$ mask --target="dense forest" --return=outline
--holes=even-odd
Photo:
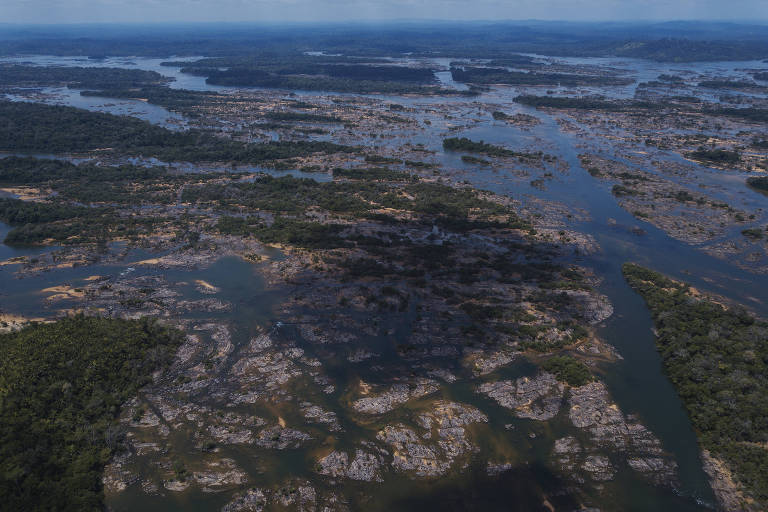
[[[157,158],[163,161],[182,161],[199,162],[203,161],[257,163],[323,152],[352,152],[356,149],[327,142],[303,141],[250,144],[219,138],[198,130],[172,131],[135,118],[88,111],[76,108],[20,102],[0,101],[0,151],[57,153],[99,151],[113,151],[132,155]]]
[[[49,54],[102,57],[107,56],[242,56],[265,51],[284,54],[300,54],[305,51],[324,51],[328,54],[357,55],[371,57],[409,54],[414,56],[505,59],[516,53],[534,53],[557,56],[620,56],[674,62],[768,59],[768,30],[762,25],[696,22],[638,23],[553,23],[535,21],[505,22],[444,22],[439,24],[415,21],[366,25],[348,24],[301,26],[241,24],[200,26],[190,25],[151,27],[139,30],[123,26],[61,27],[4,27],[0,34],[0,54]]]
[[[189,181],[199,182],[214,178],[219,174],[196,173],[192,176],[184,174],[170,174],[165,167],[149,167],[128,165],[116,166],[99,166],[87,163],[75,164],[61,160],[37,159],[30,157],[8,157],[0,159],[0,184],[7,186],[26,185],[38,185],[55,192],[48,200],[53,201],[69,200],[82,204],[98,204],[139,206],[149,202],[165,204],[176,202],[176,194],[173,187]]]
[[[114,237],[135,238],[140,234],[150,231],[157,219],[145,217],[122,217],[112,207],[96,207],[92,208],[72,205],[64,201],[49,203],[39,203],[4,198],[0,200],[0,220],[13,226],[3,241],[6,245],[33,245],[44,244],[50,241],[69,244],[89,242],[94,243],[104,243]]]
[[[763,177],[751,177],[746,180],[747,184],[751,187],[764,193],[768,193],[768,177],[761,176]]]
[[[441,184],[420,182],[417,177],[406,172],[380,168],[334,169],[334,176],[343,180],[326,182],[298,178],[261,176],[252,181],[240,181],[237,174],[171,174],[163,167],[148,168],[132,166],[105,167],[31,158],[8,157],[0,160],[0,185],[11,186],[24,184],[42,186],[57,193],[45,202],[33,202],[0,198],[0,220],[14,227],[4,241],[11,245],[38,244],[50,241],[69,244],[102,242],[117,237],[131,240],[151,231],[163,218],[120,214],[118,206],[137,206],[150,202],[157,204],[175,204],[179,199],[176,190],[183,186],[182,201],[215,207],[225,212],[240,213],[256,210],[266,211],[276,216],[303,216],[317,207],[337,215],[360,218],[379,218],[376,209],[389,208],[413,212],[430,225],[434,223],[460,231],[492,226],[505,227],[528,227],[511,210],[483,199],[476,191],[449,187]],[[319,223],[285,218],[268,225],[258,218],[245,224],[221,224],[225,229],[242,234],[250,233],[265,241],[317,247],[340,244],[332,229]],[[229,176],[231,180],[221,185],[222,176]]]
[[[765,448],[768,437],[768,363],[768,324],[743,310],[727,307],[694,293],[689,286],[634,264],[628,263],[623,266],[624,275],[629,283],[645,300],[652,313],[656,329],[656,343],[666,370],[687,409],[702,446],[724,461],[752,496],[764,505],[768,505],[768,459]]]
[[[535,157],[540,158],[543,154],[537,154],[518,152],[514,151],[498,146],[486,143],[482,141],[474,141],[465,137],[457,138],[447,138],[443,140],[443,148],[450,151],[459,151],[484,154],[489,156],[498,157],[506,157],[529,158]]]
[[[721,149],[710,149],[700,148],[695,151],[687,153],[687,157],[705,161],[721,165],[736,164],[742,159],[739,152]]]
[[[100,89],[80,91],[82,96],[92,96],[116,98],[139,99],[174,110],[185,110],[186,115],[195,115],[195,108],[205,101],[210,101],[222,97],[219,93],[208,91],[204,92],[170,88],[161,86],[151,86],[132,88],[124,88],[119,84],[104,84]]]
[[[529,72],[509,71],[504,69],[488,67],[483,68],[479,67],[451,67],[452,78],[457,82],[481,84],[535,85],[546,85],[577,86],[600,85],[604,86],[617,85],[627,85],[633,83],[634,79],[609,76],[580,75],[572,74],[537,72]]]
[[[115,68],[48,66],[0,65],[0,86],[26,87],[63,85],[73,88],[129,88],[155,86],[165,84],[171,80],[156,72],[134,69]]]
[[[314,91],[328,91],[363,94],[422,94],[467,95],[472,93],[436,87],[391,81],[346,79],[317,76],[268,75],[261,71],[242,69],[241,70],[213,71],[208,75],[206,82],[213,85],[234,86],[244,86]]]
[[[162,65],[180,67],[182,72],[207,77],[207,82],[216,85],[295,89],[302,90],[324,90],[355,93],[376,93],[457,94],[453,91],[436,87],[434,70],[427,68],[416,68],[394,65],[385,65],[385,60],[373,58],[364,59],[357,57],[317,55],[311,56],[288,50],[281,52],[255,49],[252,56],[242,56],[207,58],[191,62],[166,62]]]
[[[109,458],[120,447],[122,433],[115,420],[123,403],[135,396],[139,388],[149,382],[151,373],[169,362],[182,338],[180,333],[147,319],[134,321],[76,316],[48,324],[33,325],[17,332],[0,335],[0,492],[3,510],[51,511],[103,511],[102,471]]]

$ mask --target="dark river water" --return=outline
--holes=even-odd
[[[608,367],[605,381],[624,414],[636,414],[674,456],[679,466],[680,486],[675,490],[652,486],[634,475],[620,472],[609,486],[620,510],[679,512],[712,509],[714,500],[700,462],[696,438],[676,391],[663,373],[661,361],[655,349],[650,315],[640,297],[631,291],[621,275],[621,264],[631,260],[746,306],[767,317],[768,276],[749,273],[675,239],[647,223],[640,222],[618,206],[608,187],[597,182],[580,165],[576,138],[561,131],[553,117],[511,102],[520,90],[502,87],[478,98],[415,98],[389,97],[385,99],[415,106],[450,102],[467,105],[466,112],[475,111],[474,102],[500,104],[508,114],[521,112],[538,117],[542,122],[528,131],[488,119],[450,134],[522,149],[543,139],[546,151],[567,163],[568,173],[557,174],[542,190],[505,171],[464,164],[458,155],[443,152],[441,142],[450,128],[443,117],[436,115],[431,125],[415,136],[406,133],[387,142],[395,148],[406,142],[423,143],[445,167],[463,170],[461,176],[477,187],[513,197],[524,204],[536,198],[554,201],[586,212],[587,219],[573,223],[571,228],[594,236],[600,247],[599,253],[580,257],[579,263],[593,270],[602,281],[599,289],[610,298],[616,313],[599,328],[599,334],[617,349],[623,360]],[[548,455],[542,443],[532,442],[522,432],[512,433],[527,464],[494,481],[483,476],[483,468],[468,471],[459,479],[448,479],[438,484],[399,479],[379,492],[385,498],[371,509],[431,510],[444,509],[531,510],[540,505],[538,491],[556,492],[561,483],[542,467]],[[279,300],[279,294],[266,291],[253,265],[227,260],[200,272],[163,272],[169,280],[203,279],[222,289],[220,297],[235,304],[234,311],[227,314],[232,325],[235,343],[246,343],[258,325],[274,328],[272,308]],[[109,275],[130,270],[137,274],[153,272],[130,264],[148,256],[137,250],[120,264],[59,270],[17,280],[14,266],[0,267],[0,310],[34,317],[50,315],[39,289],[63,283],[76,285],[91,275]],[[744,76],[743,69],[768,67],[765,63],[749,62],[690,65],[662,64],[626,59],[567,59],[567,63],[611,66],[623,69],[641,81],[653,80],[661,73],[677,74],[692,71],[701,75]],[[134,115],[162,125],[185,126],[181,116],[144,102],[81,97],[78,90],[45,91],[57,97],[53,101],[93,110]],[[163,59],[132,58],[98,60],[50,57],[22,57],[16,61],[47,65],[106,66],[153,70],[176,79],[170,86],[196,90],[229,90],[206,85],[203,78],[184,75],[178,69],[159,66]],[[185,492],[171,500],[128,491],[111,504],[118,510],[207,510],[221,506],[222,497]],[[765,209],[755,223],[765,224],[768,198],[744,188],[742,176],[702,167],[695,180],[708,185],[736,206]],[[445,391],[458,400],[482,405],[492,424],[508,420],[508,415],[492,402],[482,400],[470,389],[457,384]],[[275,480],[304,470],[304,455],[300,452],[282,452],[274,457]],[[0,243],[0,260],[41,252],[37,249],[11,248]],[[616,97],[633,97],[635,85],[600,89]],[[247,457],[232,448],[230,455],[248,470]],[[444,71],[437,76],[446,87],[458,87]],[[644,235],[634,234],[630,227],[641,225]],[[619,152],[606,145],[606,152],[620,158]],[[0,240],[9,228],[0,224]],[[194,297],[197,292],[191,286],[184,292]],[[436,62],[446,67],[450,58]],[[299,93],[313,96],[329,93]]]

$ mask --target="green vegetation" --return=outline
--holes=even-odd
[[[749,228],[741,231],[742,235],[749,238],[756,240],[762,239],[765,235],[765,233],[762,229],[758,228]]]
[[[301,113],[283,111],[279,112],[269,112],[264,115],[265,118],[274,121],[294,121],[305,122],[328,123],[344,123],[344,120],[338,117],[325,115],[321,114]]]
[[[528,106],[548,108],[585,110],[599,110],[607,112],[625,112],[629,113],[638,112],[661,113],[667,111],[675,115],[686,112],[716,116],[728,117],[748,122],[763,123],[768,121],[768,109],[751,107],[747,108],[717,107],[703,108],[691,104],[691,98],[683,97],[670,97],[683,103],[675,103],[634,100],[609,100],[591,97],[568,97],[521,95],[514,98],[515,102]]]
[[[737,119],[749,122],[760,123],[768,122],[768,109],[755,107],[745,108],[728,108],[722,107],[705,110],[704,113],[711,115],[718,115]]]
[[[662,74],[657,77],[658,81],[670,83],[679,84],[684,83],[684,79],[678,75]]]
[[[683,62],[745,60],[765,58],[768,54],[768,44],[764,41],[754,40],[723,40],[722,36],[715,37],[711,40],[706,40],[696,37],[690,39],[682,38],[676,34],[672,37],[666,37],[654,40],[636,41],[629,43],[615,43],[612,53],[621,56],[640,58],[663,62]]]
[[[251,85],[265,78],[308,76],[314,78],[323,77],[341,80],[369,82],[390,82],[430,84],[435,82],[434,70],[425,68],[415,68],[395,65],[359,64],[364,61],[356,57],[289,55],[271,56],[262,54],[256,57],[208,58],[189,63],[165,63],[170,66],[183,64],[182,71],[209,77],[210,81],[227,85]],[[377,59],[366,59],[369,63]]]
[[[263,163],[267,161],[301,156],[322,152],[353,152],[353,148],[326,142],[301,141],[295,142],[273,142],[262,144],[250,144],[219,138],[204,132],[192,130],[182,132],[172,131],[134,118],[94,112],[67,107],[18,102],[0,101],[0,151],[38,152],[53,153],[94,151],[112,151],[157,158],[164,161]]]
[[[544,107],[566,109],[597,110],[616,110],[616,104],[606,100],[590,98],[574,97],[541,96],[529,95],[521,95],[514,98],[514,102],[533,107]]]
[[[760,86],[750,81],[722,80],[707,80],[699,82],[698,86],[700,87],[714,89],[735,89],[739,90],[744,89],[750,89],[759,88]]]
[[[491,165],[491,162],[487,160],[473,156],[469,155],[463,155],[461,158],[462,161],[469,164],[474,164],[488,166],[486,165]]]
[[[153,226],[161,220],[157,218],[132,216],[123,217],[111,207],[90,208],[70,205],[64,202],[50,203],[34,203],[11,199],[0,199],[0,219],[14,227],[6,236],[4,243],[11,245],[28,245],[43,244],[51,241],[68,244],[81,243],[101,243],[112,238],[137,238],[140,234],[151,232]]]
[[[697,150],[686,154],[687,157],[697,160],[710,162],[721,165],[736,164],[742,160],[739,152],[719,149],[708,150],[704,148],[700,148]]]
[[[156,72],[133,69],[115,68],[48,66],[0,65],[0,86],[31,87],[65,85],[70,88],[132,88],[166,84],[170,80]]]
[[[305,221],[283,217],[278,217],[270,224],[265,223],[256,218],[244,218],[222,217],[217,226],[218,230],[224,234],[232,234],[244,236],[253,235],[263,242],[270,244],[283,244],[312,249],[327,249],[343,247],[349,244],[337,235],[345,226],[333,224],[322,224],[315,222]]]
[[[468,92],[442,88],[438,87],[387,81],[342,79],[324,77],[320,76],[289,76],[263,75],[259,73],[225,72],[212,71],[206,82],[213,85],[236,86],[244,86],[313,91],[329,91],[362,94],[416,94],[429,95],[433,94],[454,95],[471,95]]]
[[[286,52],[281,55],[263,53],[253,56],[207,58],[192,62],[169,62],[164,65],[181,67],[182,72],[206,77],[206,82],[215,85],[260,87],[305,90],[320,90],[355,93],[422,94],[468,94],[463,92],[437,87],[433,69],[391,65],[379,65],[380,60],[338,56],[309,56],[293,52]]]
[[[626,85],[633,83],[633,79],[608,76],[597,76],[540,72],[528,72],[510,71],[500,68],[465,67],[461,68],[451,67],[452,78],[458,82],[466,83],[487,84],[530,85],[551,85],[574,86],[603,85],[601,86]]]
[[[540,153],[527,153],[517,152],[498,146],[486,143],[482,141],[477,142],[462,136],[461,138],[447,138],[443,140],[443,149],[451,151],[460,151],[484,154],[494,157],[540,158],[544,155]]]
[[[47,324],[34,325],[14,333],[0,335],[0,493],[3,497],[2,508],[9,510],[46,511],[99,511],[103,509],[102,472],[104,466],[120,445],[121,433],[116,421],[122,404],[135,396],[138,390],[150,380],[151,373],[168,363],[182,339],[182,335],[151,320],[132,321],[78,316]]]
[[[554,374],[558,380],[565,382],[569,385],[576,387],[581,386],[590,382],[594,379],[588,368],[581,361],[569,356],[554,356],[542,362],[541,366],[544,370]]]
[[[484,199],[474,190],[454,188],[439,184],[414,181],[408,174],[386,169],[376,170],[339,169],[334,173],[350,180],[325,183],[290,177],[275,178],[264,176],[250,183],[212,184],[200,184],[184,187],[183,201],[205,206],[214,206],[226,212],[268,212],[276,216],[273,224],[257,216],[224,216],[218,224],[219,231],[230,234],[253,235],[265,242],[297,245],[302,247],[323,248],[347,246],[350,241],[343,238],[340,232],[344,224],[321,224],[308,213],[318,209],[340,218],[371,219],[388,223],[399,222],[396,218],[383,214],[378,210],[389,209],[417,218],[419,224],[436,225],[459,232],[492,228],[507,229],[529,227],[510,209]]]
[[[133,240],[149,232],[165,220],[157,216],[144,216],[122,213],[117,209],[122,206],[136,207],[147,204],[175,204],[178,198],[177,189],[189,183],[204,183],[213,179],[221,179],[222,174],[169,174],[165,168],[128,166],[115,167],[86,164],[75,165],[66,161],[30,158],[8,157],[0,159],[0,185],[9,186],[30,185],[54,191],[45,201],[22,201],[14,199],[0,199],[0,219],[14,227],[4,241],[10,244],[39,244],[51,240],[61,243],[94,243],[116,238]]]
[[[764,176],[759,177],[751,177],[746,180],[747,185],[761,192],[768,193],[768,177]]]
[[[418,181],[418,177],[406,172],[391,170],[387,168],[350,169],[349,169],[336,168],[332,171],[334,177],[358,180],[400,181],[407,182],[413,182]]]
[[[244,207],[250,210],[262,210],[282,214],[305,214],[309,209],[318,208],[332,213],[365,218],[377,209],[387,208],[433,216],[446,222],[466,221],[471,218],[486,219],[495,216],[510,216],[514,213],[509,209],[481,198],[476,190],[458,189],[435,183],[382,183],[365,179],[352,181],[321,183],[308,179],[295,178],[290,176],[278,178],[263,176],[250,183],[234,183],[230,185],[212,184],[191,185],[186,187],[182,197],[183,201],[203,204],[212,202],[221,208],[237,210]],[[360,176],[365,177],[365,171]]]
[[[85,164],[76,165],[62,160],[37,159],[30,157],[7,157],[0,159],[0,184],[9,186],[22,185],[42,186],[53,190],[57,195],[50,200],[59,202],[66,199],[86,204],[90,203],[117,204],[135,206],[151,202],[167,204],[177,200],[173,185],[180,185],[187,181],[204,181],[217,175],[202,174],[191,176],[169,174],[164,167],[142,167],[126,165],[117,167]]]
[[[314,62],[318,65],[388,64],[380,56],[448,57],[492,59],[488,65],[533,68],[547,66],[519,53],[531,53],[554,56],[617,56],[676,62],[766,59],[768,55],[768,39],[762,26],[724,23],[670,23],[663,26],[657,23],[636,24],[516,22],[495,20],[485,23],[457,23],[435,24],[430,21],[372,26],[367,24],[274,26],[243,24],[237,27],[224,27],[214,24],[189,31],[150,30],[141,34],[127,28],[85,27],[81,30],[53,29],[30,31],[9,28],[0,44],[0,53],[7,55],[62,55],[102,57],[107,56],[227,56],[220,60],[207,59],[194,65],[215,67],[248,67],[255,65],[277,73],[281,64],[285,70],[309,71],[302,64]],[[321,47],[327,55],[304,55],[304,50]],[[331,54],[360,55],[367,58],[338,57]]]
[[[676,387],[698,434],[702,447],[726,462],[737,478],[763,507],[768,503],[768,459],[765,452],[765,444],[768,440],[768,365],[768,324],[737,308],[727,308],[713,301],[693,294],[687,285],[671,280],[658,273],[627,262],[623,267],[624,276],[632,287],[644,298],[653,316],[657,333],[656,342],[668,375]]]
[[[171,89],[167,87],[155,86],[132,88],[122,88],[117,84],[105,84],[101,90],[85,90],[80,92],[81,96],[91,96],[124,99],[139,99],[174,110],[183,110],[187,116],[196,116],[195,108],[202,103],[215,101],[225,98],[220,93],[206,91],[194,91],[178,89]]]
[[[612,194],[618,197],[633,196],[641,195],[641,192],[627,187],[623,185],[617,185],[612,186]]]

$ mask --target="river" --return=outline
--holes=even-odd
[[[680,486],[676,491],[652,486],[630,475],[619,474],[614,484],[622,493],[622,510],[690,511],[713,508],[714,499],[701,466],[697,441],[679,397],[662,370],[661,360],[655,349],[650,315],[640,297],[629,288],[621,274],[621,264],[631,260],[746,306],[761,315],[768,316],[768,306],[765,302],[768,276],[751,273],[675,239],[651,225],[640,221],[618,206],[608,187],[597,182],[581,167],[577,137],[563,132],[552,116],[511,102],[520,89],[499,87],[477,98],[421,98],[388,96],[382,98],[413,106],[450,102],[458,104],[481,102],[502,105],[506,113],[524,113],[537,117],[542,124],[525,130],[492,120],[451,134],[522,149],[537,140],[546,140],[546,150],[567,163],[568,172],[557,176],[543,191],[514,175],[462,163],[457,155],[443,152],[441,142],[449,126],[439,117],[416,138],[404,135],[388,141],[393,147],[407,142],[423,143],[443,165],[464,170],[462,175],[476,187],[512,197],[525,204],[534,199],[551,200],[586,212],[586,219],[571,224],[574,229],[593,236],[602,249],[597,254],[580,257],[579,263],[593,270],[601,280],[600,288],[614,304],[615,314],[600,327],[599,334],[617,349],[623,359],[609,368],[605,378],[612,394],[624,413],[637,415],[675,457],[679,467]],[[205,280],[222,289],[222,298],[237,304],[232,317],[240,344],[246,342],[255,322],[268,326],[274,319],[268,309],[276,300],[265,292],[251,265],[226,262],[194,275]],[[39,289],[64,281],[75,284],[92,275],[119,271],[126,263],[110,267],[55,270],[40,276],[18,279],[13,277],[14,266],[0,267],[0,310],[42,317],[50,311],[40,302]],[[659,74],[691,72],[741,77],[745,68],[767,68],[766,63],[750,62],[693,64],[661,64],[629,59],[562,59],[565,64],[607,65],[623,69],[641,81],[654,80]],[[170,87],[198,90],[232,90],[205,84],[204,78],[185,75],[176,68],[162,67],[159,62],[175,59],[120,58],[99,60],[38,56],[15,59],[40,65],[103,66],[152,70],[176,79]],[[134,115],[162,125],[184,125],[181,116],[144,102],[80,97],[79,91],[51,90],[56,102],[99,111]],[[764,208],[756,222],[767,222],[768,197],[743,188],[743,182],[730,173],[702,167],[696,180],[707,185],[717,185],[717,193],[743,208]],[[525,481],[537,478],[536,466],[546,458],[534,448],[525,453],[531,458],[530,474],[511,474],[506,488],[491,490],[490,483],[480,475],[469,480],[493,499],[517,497],[524,503],[530,498],[515,478]],[[127,494],[113,505],[131,508],[140,505],[147,510],[167,510],[168,501]],[[199,509],[218,503],[214,497],[182,498],[178,505]],[[426,485],[402,481],[400,491],[436,498]],[[636,85],[599,89],[615,97],[633,97]],[[34,253],[35,249],[13,249],[0,244],[0,259]],[[442,489],[447,497],[467,490],[467,482],[457,487]],[[438,77],[444,86],[454,86],[449,73],[442,71]],[[296,468],[302,459],[289,455],[284,468]],[[645,235],[637,236],[628,228],[642,224]],[[301,96],[331,94],[317,92],[297,93]],[[136,253],[128,261],[141,259],[146,254]],[[451,392],[459,396],[467,393],[458,387]],[[0,224],[0,238],[9,228]],[[168,276],[177,279],[188,279],[179,273]],[[445,67],[450,58],[435,62]],[[412,500],[406,508],[419,509]],[[486,508],[499,509],[493,501]],[[620,158],[620,152],[613,150],[613,157]]]

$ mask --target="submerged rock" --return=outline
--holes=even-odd
[[[246,482],[248,478],[245,472],[235,466],[235,462],[231,459],[222,459],[218,461],[207,464],[206,470],[193,472],[193,478],[196,484],[202,487],[202,492],[219,492]]]
[[[574,426],[588,431],[592,440],[598,447],[611,449],[624,454],[630,468],[659,483],[674,481],[676,464],[672,458],[663,451],[660,441],[644,426],[631,417],[625,417],[616,404],[611,401],[604,383],[597,381],[571,390],[569,401],[570,405],[569,417]]]
[[[615,474],[615,469],[607,457],[599,455],[588,455],[582,465],[582,469],[588,473],[595,481],[607,481],[612,479]]]
[[[307,402],[302,402],[301,407],[301,411],[303,415],[308,421],[327,425],[329,430],[335,432],[341,431],[342,429],[338,421],[336,413],[322,409],[321,407]]]
[[[569,436],[555,440],[554,449],[553,449],[555,460],[564,471],[571,471],[575,469],[579,458],[583,450],[579,442],[572,436]]]

